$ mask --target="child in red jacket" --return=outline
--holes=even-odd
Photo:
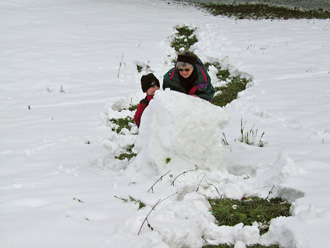
[[[134,116],[134,120],[137,126],[138,126],[139,128],[141,119],[143,112],[148,105],[151,99],[153,99],[154,94],[156,90],[160,88],[159,80],[155,77],[153,73],[148,73],[150,74],[144,75],[141,78],[141,82],[142,92],[146,92],[146,96],[142,101],[141,99],[140,103],[137,108],[136,112]]]

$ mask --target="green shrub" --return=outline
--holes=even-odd
[[[179,53],[185,50],[189,50],[191,46],[195,44],[198,40],[194,33],[196,29],[197,28],[191,28],[185,25],[183,26],[176,27],[176,32],[175,36],[171,42],[171,47],[174,48],[177,53]]]

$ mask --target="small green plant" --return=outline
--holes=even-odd
[[[83,201],[77,198],[73,198],[73,200],[78,202],[81,203],[85,203]]]
[[[126,118],[122,118],[116,119],[113,118],[109,120],[111,122],[117,126],[115,127],[114,128],[113,126],[112,131],[116,131],[118,134],[125,128],[129,130],[130,131],[132,126],[134,123],[134,119],[132,117],[128,116]]]
[[[234,226],[237,224],[242,223],[245,225],[251,225],[255,222],[257,222],[259,226],[260,234],[262,235],[268,231],[271,219],[281,216],[288,216],[290,215],[289,211],[291,206],[288,202],[279,198],[265,199],[253,196],[249,197],[245,197],[239,200],[231,199],[227,198],[209,199],[211,206],[211,210],[217,221],[218,225]]]
[[[226,137],[224,132],[221,133],[223,134],[222,143],[225,145],[229,145],[229,144]]]
[[[130,108],[129,106],[128,110],[133,111],[135,111],[137,109],[138,105],[138,104],[134,105],[130,105]]]
[[[258,134],[258,129],[254,129],[255,125],[252,126],[249,131],[244,132],[245,126],[247,122],[246,120],[243,125],[243,121],[241,118],[241,130],[240,128],[241,137],[239,140],[240,142],[245,143],[249,145],[257,145],[260,147],[264,147],[264,146],[267,142],[262,141],[263,135],[264,137],[265,132],[262,133],[259,139],[260,140],[257,140]]]
[[[66,92],[63,87],[61,84],[60,93],[66,93]]]
[[[146,206],[145,203],[144,204],[141,200],[137,200],[130,196],[129,195],[129,200],[133,202],[138,203],[139,207],[138,205],[138,209],[141,209],[145,207]]]
[[[138,203],[139,206],[138,207],[139,210],[145,207],[147,205],[144,203],[140,200],[136,200],[136,199],[130,196],[128,196],[130,197],[126,199],[126,198],[119,197],[117,196],[113,196],[116,198],[125,202],[125,203],[130,202]]]
[[[166,160],[166,164],[170,163],[171,159],[172,158],[167,157]]]
[[[134,149],[134,144],[133,144],[131,145],[130,145],[126,147],[125,148],[126,152],[123,153],[118,156],[115,156],[115,159],[123,160],[126,159],[130,160],[131,159],[137,155],[137,154],[132,151],[133,147]]]
[[[137,66],[137,70],[139,73],[142,72],[143,66],[138,64],[135,66]]]
[[[149,62],[150,62],[149,60],[147,64],[146,64],[142,62],[138,63],[137,65],[136,63],[137,70],[140,74],[141,72],[144,71],[147,73],[150,72],[150,67]]]
[[[171,47],[174,48],[177,53],[179,53],[186,50],[189,50],[191,46],[195,44],[198,40],[194,33],[196,29],[197,28],[191,28],[185,25],[181,26],[178,26],[174,29],[176,29],[176,33],[175,36],[171,42]]]

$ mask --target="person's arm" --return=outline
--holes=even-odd
[[[211,79],[206,70],[204,73],[204,74],[206,78],[207,82],[207,87],[198,87],[194,93],[194,94],[203,99],[209,101],[211,101],[214,96],[215,92],[215,90],[211,82]],[[202,84],[205,85],[206,83],[206,82]],[[200,84],[199,86],[201,86]]]
[[[214,96],[215,92],[215,90],[212,84],[210,83],[208,87],[206,88],[200,89],[195,92],[195,96],[196,95],[201,98],[206,100],[211,101]]]
[[[140,124],[141,118],[144,111],[147,106],[146,104],[142,103],[141,102],[138,106],[138,107],[135,113],[134,118],[135,123],[139,128]]]

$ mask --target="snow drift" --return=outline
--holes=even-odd
[[[147,173],[151,172],[160,174],[169,170],[179,172],[194,169],[196,165],[199,169],[212,170],[226,171],[226,166],[224,160],[224,151],[221,142],[221,129],[228,121],[228,114],[222,108],[215,106],[204,100],[173,91],[157,91],[154,98],[150,103],[143,115],[141,121],[141,125],[135,146],[138,155],[133,164]]]

